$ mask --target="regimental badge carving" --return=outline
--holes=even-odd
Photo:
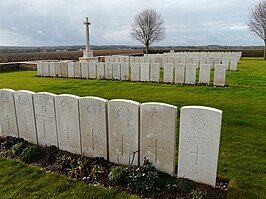
[[[203,131],[203,130],[207,129],[208,125],[207,121],[204,120],[200,118],[196,117],[192,120],[192,127],[197,130],[199,131]]]
[[[160,122],[162,118],[161,119],[161,114],[158,112],[156,111],[151,114],[151,118],[153,121],[154,122]]]
[[[123,107],[119,107],[116,112],[118,117],[122,119],[128,119],[130,115],[129,112],[129,110],[128,109]]]
[[[96,109],[94,105],[88,105],[87,108],[88,113],[95,114],[96,113]]]
[[[1,101],[5,102],[9,102],[9,97],[6,93],[2,93],[1,96]]]
[[[24,105],[28,105],[29,101],[28,97],[25,95],[20,95],[18,98],[18,100],[19,104]]]
[[[67,113],[71,112],[72,108],[72,101],[68,99],[63,99],[61,102],[61,107],[63,112],[69,112]]]

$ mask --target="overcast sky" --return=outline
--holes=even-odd
[[[140,45],[130,37],[130,27],[133,21],[135,15],[145,9],[150,8],[155,9],[161,14],[165,24],[166,30],[166,38],[156,45],[168,46],[189,45],[236,45],[240,46],[251,45],[263,45],[263,41],[250,32],[246,26],[246,22],[248,18],[249,9],[256,4],[259,0],[1,0],[0,7],[0,46],[6,45],[27,46],[70,45],[85,45],[85,28],[83,24],[85,16],[89,16],[91,35],[91,44],[96,45],[110,45],[114,44],[131,45]]]

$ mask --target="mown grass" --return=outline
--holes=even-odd
[[[135,199],[139,197],[133,195],[129,195],[110,189],[99,186],[98,187],[81,182],[76,181],[67,177],[52,173],[46,173],[38,168],[31,167],[23,163],[16,160],[8,160],[0,157],[0,198],[10,199],[17,198],[25,199],[26,198],[63,198],[61,199],[70,198],[74,198],[78,199],[83,198],[122,198],[120,199],[129,198]]]
[[[223,118],[218,170],[218,178],[230,181],[229,186],[228,198],[264,198],[266,194],[266,160],[265,156],[266,148],[266,88],[266,62],[261,59],[255,58],[243,58],[238,67],[239,71],[231,72],[227,72],[226,83],[229,87],[194,86],[165,84],[100,80],[88,80],[74,79],[54,78],[36,77],[36,72],[21,71],[15,72],[4,72],[0,73],[0,88],[9,88],[17,90],[23,89],[31,90],[37,92],[44,91],[59,94],[65,93],[74,94],[80,96],[96,96],[108,99],[131,99],[140,102],[161,102],[171,104],[179,108],[186,105],[196,105],[213,107],[223,110]],[[179,112],[178,114],[178,123],[179,121]]]

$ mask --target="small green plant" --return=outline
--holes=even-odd
[[[53,146],[46,147],[46,156],[48,161],[50,162],[54,160],[55,159],[55,155],[57,154],[59,150],[56,146],[52,145]]]
[[[25,143],[21,142],[16,144],[11,148],[12,153],[15,155],[20,155],[27,146]]]
[[[110,172],[109,173],[108,177],[110,181],[112,181],[118,183],[125,183],[126,181],[126,177],[127,173],[125,169],[125,167],[119,166],[115,166],[117,167],[112,167]]]
[[[39,147],[35,145],[28,145],[28,147],[24,149],[20,156],[20,159],[26,163],[32,163],[32,162],[37,160],[42,157],[43,153],[43,152],[40,147]]]
[[[207,192],[204,190],[198,189],[197,187],[197,189],[192,191],[191,193],[192,197],[192,199],[207,199],[208,197]]]
[[[93,166],[90,174],[91,177],[96,180],[100,178],[105,172],[105,167],[99,164],[97,164]]]
[[[194,187],[194,183],[193,181],[186,178],[177,178],[174,182],[167,184],[167,188],[171,191],[176,191],[180,193],[190,193],[191,191]]]
[[[134,166],[130,167],[127,167],[126,172],[127,170],[127,179],[128,187],[143,195],[145,197],[153,195],[159,191],[160,191],[159,175],[159,171],[157,171],[153,165],[147,160],[146,160],[143,165],[144,166],[138,167]]]

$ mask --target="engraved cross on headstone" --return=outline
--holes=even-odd
[[[199,155],[204,156],[205,154],[204,153],[200,153],[199,150],[199,146],[197,146],[197,148],[196,152],[191,151],[191,153],[196,155],[196,167],[198,165],[199,159]]]
[[[72,132],[71,128],[70,130],[68,123],[67,126],[67,127],[63,129],[63,130],[67,132],[67,135],[69,141],[69,136],[70,132]]]
[[[155,164],[157,162],[158,156],[158,150],[164,151],[163,150],[165,149],[163,148],[158,147],[158,141],[159,140],[155,139],[155,145],[151,146],[148,147],[156,149],[155,150]]]
[[[91,137],[92,148],[94,152],[95,146],[95,138],[99,138],[98,137],[94,135],[94,132],[92,127],[91,132],[91,134],[86,135],[89,137]]]
[[[12,129],[10,128],[10,124],[12,121],[10,119],[8,114],[7,113],[5,120],[7,124],[8,130]]]
[[[121,140],[116,140],[117,143],[121,143],[121,147],[122,157],[124,154],[124,144],[130,145],[129,144],[129,142],[124,141],[124,136],[122,133],[122,137]]]
[[[85,21],[82,23],[85,25],[86,31],[86,50],[90,50],[89,39],[90,41],[89,36],[89,25],[90,25],[92,24],[88,21],[88,17],[85,17]]]
[[[43,128],[45,140],[46,140],[46,125],[45,127],[46,122],[51,122],[53,121],[53,117],[48,117],[47,113],[46,106],[42,106],[42,113],[37,115],[36,114],[36,119],[42,121]]]
[[[28,130],[28,125],[30,125],[30,123],[28,122],[26,117],[24,117],[23,124],[24,122],[26,133]]]

